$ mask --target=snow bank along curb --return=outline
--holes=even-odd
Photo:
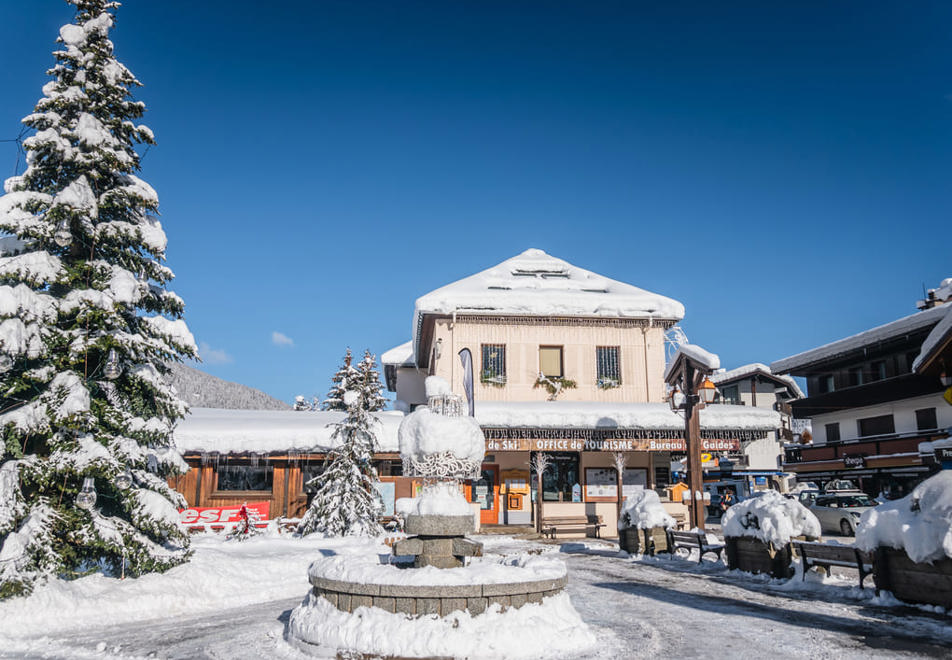
[[[495,604],[481,614],[457,612],[445,617],[429,616],[414,618],[373,608],[358,609],[355,613],[342,612],[323,599],[312,595],[292,612],[289,624],[288,641],[300,650],[310,652],[318,645],[323,653],[331,649],[344,649],[376,656],[416,657],[519,658],[558,657],[583,653],[595,646],[596,638],[571,605],[567,594],[561,593],[542,602],[504,612]]]
[[[786,498],[775,491],[765,491],[762,495],[731,506],[724,515],[722,522],[723,537],[752,537],[779,547],[788,543],[795,537],[817,538],[821,537],[821,528],[817,517],[797,501]]]

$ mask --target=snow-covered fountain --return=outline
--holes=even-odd
[[[414,557],[414,562],[395,562],[371,549],[365,553],[326,556],[312,563],[308,572],[313,589],[290,618],[288,640],[302,650],[325,652],[334,649],[372,655],[410,657],[552,657],[589,648],[595,640],[563,591],[567,580],[565,564],[552,553],[482,557],[482,545],[465,537],[474,530],[474,511],[461,492],[461,480],[478,477],[486,443],[476,420],[461,414],[461,402],[441,379],[429,378],[427,383],[428,405],[406,416],[398,430],[405,475],[421,478],[423,485],[418,497],[398,501],[398,512],[404,516],[408,537],[394,544],[393,554]]]

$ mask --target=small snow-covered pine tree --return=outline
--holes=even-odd
[[[341,398],[348,407],[347,417],[335,425],[332,436],[337,445],[327,456],[324,472],[315,479],[318,489],[297,530],[302,535],[320,531],[332,536],[375,536],[383,533],[378,518],[382,510],[382,502],[375,485],[379,477],[371,461],[375,444],[374,425],[379,423],[371,413],[362,406],[362,400],[357,391],[347,391]]]
[[[23,143],[27,153],[25,173],[6,180],[0,203],[0,228],[26,245],[20,255],[0,257],[0,559],[0,598],[30,591],[37,580],[50,575],[76,576],[97,569],[134,575],[169,568],[187,559],[189,539],[178,521],[177,507],[185,506],[181,496],[169,487],[165,477],[186,467],[173,445],[172,428],[187,410],[163,376],[169,370],[165,363],[196,355],[194,340],[181,318],[184,302],[165,287],[174,274],[163,264],[167,238],[155,216],[159,201],[153,188],[134,174],[140,169],[136,145],[154,143],[152,131],[134,121],[144,115],[144,104],[132,99],[130,90],[141,83],[115,58],[109,35],[117,3],[104,0],[67,0],[76,7],[76,22],[60,28],[54,67],[33,112],[22,121],[36,132]]]
[[[382,411],[385,407],[388,400],[382,394],[384,387],[381,382],[375,356],[369,350],[365,350],[364,358],[357,365],[359,376],[358,393],[362,400],[361,405],[370,412]]]
[[[306,399],[303,395],[297,395],[295,398],[295,402],[293,405],[293,410],[298,411],[313,411],[318,409],[318,403],[316,398],[310,401]]]
[[[353,360],[351,350],[347,347],[342,365],[332,378],[332,385],[325,400],[321,404],[321,410],[328,410],[347,411],[348,407],[343,400],[343,394],[349,390],[355,389],[353,385],[355,379],[359,379],[360,375],[357,369],[352,364]]]

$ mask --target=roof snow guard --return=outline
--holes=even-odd
[[[530,249],[491,268],[435,290],[416,300],[413,327],[413,345],[418,347],[423,316],[428,314],[445,315],[455,313],[493,315],[571,317],[606,317],[644,319],[676,322],[684,317],[684,307],[680,302],[585,270],[537,249]]]

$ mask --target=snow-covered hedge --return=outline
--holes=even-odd
[[[860,519],[856,540],[857,547],[870,551],[881,545],[904,550],[913,562],[930,562],[947,557],[952,557],[952,471],[943,471],[920,483],[908,496],[866,511]]]
[[[821,533],[820,524],[816,516],[796,500],[786,498],[776,491],[769,490],[756,497],[748,499],[729,508],[722,519],[722,530],[725,537],[751,537],[779,546],[786,544],[794,537],[803,536],[810,538],[819,538]]]
[[[657,527],[669,528],[676,524],[674,518],[669,515],[664,508],[657,493],[653,490],[644,489],[636,491],[627,497],[618,520],[618,529],[632,527],[643,529]]]

